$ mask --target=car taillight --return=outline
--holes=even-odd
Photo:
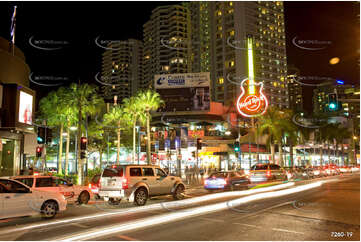
[[[128,189],[129,185],[128,180],[125,178],[123,178],[122,181],[122,188],[124,189]]]

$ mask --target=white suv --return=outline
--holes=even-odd
[[[43,217],[48,218],[53,218],[58,212],[65,211],[67,206],[67,202],[62,194],[54,192],[45,191],[41,191],[33,189],[18,181],[12,180],[10,179],[0,178],[0,219],[27,216],[37,214],[42,214]]]
[[[139,206],[145,205],[149,197],[153,196],[173,194],[174,199],[182,199],[185,190],[185,186],[182,181],[181,178],[169,175],[158,166],[150,165],[115,165],[106,167],[101,175],[100,184],[99,196],[105,200],[115,204],[119,203],[122,199],[131,202]]]
[[[64,179],[55,176],[33,175],[28,175],[24,176],[14,176],[9,178],[22,182],[35,190],[50,191],[57,192],[63,194],[69,203],[74,203],[76,202],[80,204],[87,204],[89,200],[93,198],[93,194],[88,186],[75,185],[68,181]]]

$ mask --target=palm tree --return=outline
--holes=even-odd
[[[271,155],[273,164],[275,161],[275,143],[279,140],[277,139],[281,136],[280,131],[278,128],[277,122],[280,120],[279,116],[279,112],[276,108],[272,107],[270,107],[266,113],[262,116],[259,119],[258,133],[262,135],[268,135],[267,142],[270,146]]]
[[[65,90],[66,89],[62,87],[55,91],[51,92],[45,97],[40,100],[39,105],[40,117],[46,120],[48,126],[59,126],[59,142],[58,165],[58,173],[62,175],[62,160],[63,140],[63,136],[64,124],[66,120],[66,116],[63,112],[61,107],[63,103],[62,100]]]
[[[310,135],[312,130],[308,128],[302,127],[298,129],[299,131],[298,133],[297,131],[298,140],[298,144],[303,144],[301,145],[306,146],[307,143],[310,139]],[[304,157],[305,155],[305,148],[304,150]]]
[[[75,106],[74,102],[72,102],[73,97],[72,94],[69,89],[64,89],[66,90],[62,90],[61,103],[59,107],[62,113],[65,117],[65,121],[64,125],[66,128],[66,134],[67,134],[66,139],[66,143],[65,164],[65,173],[66,177],[68,175],[69,165],[69,158],[70,138],[70,127],[76,123],[77,121],[77,116],[76,114],[77,110],[77,106]]]
[[[99,153],[99,166],[101,170],[103,165],[102,161],[103,155],[104,150],[106,149],[108,144],[107,141],[105,134],[105,130],[104,126],[99,125],[97,122],[93,121],[89,123],[88,131],[88,135],[89,139],[88,150],[90,151],[94,151]],[[96,166],[96,164],[94,164],[94,169]]]
[[[84,84],[80,85],[73,83],[70,86],[70,92],[73,98],[74,99],[68,100],[72,103],[71,106],[76,106],[76,113],[78,113],[78,140],[80,141],[82,134],[82,120],[84,117],[87,124],[88,115],[95,115],[98,111],[99,113],[102,107],[103,107],[104,103],[103,99],[99,96],[97,92],[97,88],[88,84]],[[83,171],[83,161],[81,158],[81,151],[80,142],[78,142],[78,183],[81,184],[84,176]],[[86,131],[87,133],[87,128]]]
[[[325,135],[325,139],[327,143],[328,161],[329,164],[330,162],[330,144],[333,144],[338,134],[337,133],[338,128],[339,130],[339,125],[337,122],[336,124],[330,123],[331,124],[327,124],[325,128],[326,133]]]
[[[153,90],[149,89],[148,90],[138,93],[137,98],[142,111],[145,113],[146,117],[147,137],[147,161],[149,165],[151,162],[151,149],[150,130],[150,124],[151,116],[150,112],[156,110],[164,104],[164,102],[161,98],[159,94]]]
[[[116,130],[117,134],[117,156],[116,163],[119,164],[120,162],[120,138],[121,130],[124,129],[124,115],[125,117],[124,111],[119,105],[112,107],[109,112],[104,115],[104,123],[110,125],[115,125]]]
[[[293,113],[292,110],[284,110],[282,111],[278,111],[279,120],[275,123],[278,127],[280,136],[277,139],[279,148],[279,152],[280,162],[281,166],[284,166],[283,153],[283,148],[282,148],[284,141],[285,143],[284,138],[288,136],[289,137],[294,136],[294,134],[297,130],[294,123],[290,120],[292,120]]]
[[[133,142],[132,159],[132,163],[135,163],[136,143],[136,125],[138,120],[142,123],[144,123],[145,118],[146,120],[145,114],[142,110],[140,104],[141,106],[141,103],[138,97],[131,97],[129,98],[125,98],[123,101],[123,105],[122,105],[125,114],[132,124],[133,130],[132,136],[133,134]]]
[[[339,127],[336,137],[336,142],[337,144],[336,146],[337,148],[340,143],[341,147],[341,160],[343,165],[345,164],[344,161],[344,141],[351,138],[352,134],[349,130],[348,128],[342,127],[340,129]]]

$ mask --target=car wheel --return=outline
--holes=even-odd
[[[138,206],[144,206],[146,203],[148,198],[148,194],[146,189],[144,188],[140,188],[138,189],[137,189],[134,195],[135,199],[134,197],[134,203]]]
[[[55,214],[56,216],[58,210],[58,206],[57,202],[53,201],[45,201],[41,208],[41,213],[43,217],[47,219],[55,217]]]
[[[180,200],[184,198],[184,193],[185,189],[183,185],[178,185],[175,190],[173,194],[173,198],[176,200]]]
[[[84,192],[81,192],[78,198],[78,203],[81,204],[87,204],[90,198],[90,196],[88,192],[82,191]]]

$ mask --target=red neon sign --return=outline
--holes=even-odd
[[[251,36],[247,37],[248,57],[248,73],[249,79],[244,79],[241,83],[241,94],[238,99],[236,104],[238,112],[243,116],[248,117],[252,117],[261,115],[265,113],[268,106],[268,101],[266,97],[263,92],[263,82],[257,83],[254,80],[253,56],[253,41]]]
[[[241,86],[241,94],[238,99],[236,104],[238,112],[242,115],[246,117],[252,117],[264,114],[266,112],[268,105],[268,101],[266,97],[263,92],[263,83],[251,83],[253,82],[246,79],[242,81]],[[253,88],[250,88],[252,84]]]

